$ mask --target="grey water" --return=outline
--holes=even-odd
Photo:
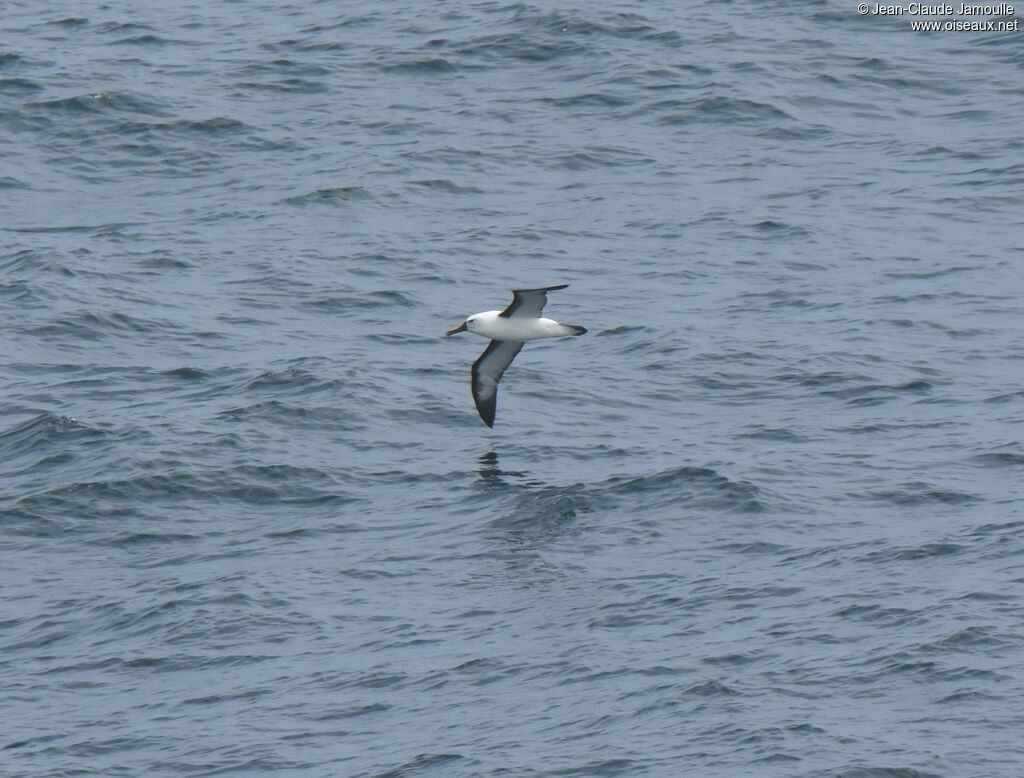
[[[2,4],[0,55],[0,775],[633,776],[1018,776],[1024,774],[1024,58],[1020,32],[912,32],[907,18],[860,15],[851,2],[216,2],[67,2]],[[494,430],[480,423],[469,390],[469,368],[486,344],[475,335],[442,336],[471,313],[507,306],[513,288],[561,284],[545,314],[589,329],[587,336],[527,344],[502,381]]]

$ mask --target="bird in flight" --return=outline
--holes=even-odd
[[[446,332],[446,337],[462,332],[471,332],[492,340],[472,367],[472,392],[476,406],[481,418],[488,427],[493,427],[495,419],[497,386],[502,376],[526,341],[544,338],[583,335],[588,331],[582,326],[561,324],[551,319],[540,317],[547,300],[545,293],[566,288],[568,284],[540,288],[513,290],[514,300],[504,311],[493,310],[472,315],[458,326]]]

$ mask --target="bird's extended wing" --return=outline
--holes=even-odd
[[[568,284],[534,289],[521,289],[513,290],[514,300],[499,316],[507,318],[539,318],[546,302],[546,292],[567,288]]]
[[[503,374],[523,346],[523,342],[492,340],[485,350],[472,366],[472,392],[477,409],[482,419],[489,427],[493,427],[495,418],[497,386]]]

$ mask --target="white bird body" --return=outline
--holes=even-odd
[[[567,284],[542,288],[513,290],[514,300],[504,311],[487,311],[471,316],[460,325],[448,331],[445,336],[467,331],[490,339],[490,344],[471,367],[471,389],[480,418],[491,428],[495,421],[497,387],[502,376],[525,342],[544,338],[584,335],[587,331],[583,326],[562,324],[540,316],[545,303],[547,292],[566,288]]]
[[[493,340],[524,342],[543,338],[560,337],[577,334],[575,329],[547,318],[507,318],[501,316],[501,311],[494,310],[475,314],[467,319],[466,326],[468,331]]]

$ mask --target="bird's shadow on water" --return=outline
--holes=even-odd
[[[587,486],[579,483],[566,486],[554,486],[534,479],[526,480],[529,474],[519,471],[503,470],[499,464],[499,453],[490,451],[478,458],[479,489],[490,496],[512,498],[512,504],[500,511],[499,517],[489,522],[489,526],[508,535],[509,539],[519,543],[529,539],[549,539],[555,536],[582,531],[578,516],[592,510]]]
[[[499,465],[499,454],[494,451],[489,451],[478,458],[480,466],[478,471],[481,485],[485,491],[506,491],[518,489],[528,486],[542,486],[543,484],[535,481],[523,483],[509,483],[508,478],[523,479],[528,475],[521,471],[504,471]]]
[[[647,474],[614,476],[599,481],[555,485],[529,478],[527,473],[504,470],[499,466],[499,453],[491,451],[479,457],[479,479],[475,485],[476,497],[486,504],[488,513],[493,516],[487,526],[502,533],[515,534],[520,542],[527,539],[540,541],[583,532],[604,522],[600,516],[586,514],[628,513],[638,521],[661,520],[671,521],[694,516],[733,514],[758,515],[771,508],[771,495],[747,479],[732,479],[709,467],[697,467],[685,464]]]
[[[547,589],[566,575],[564,571],[546,558],[546,550],[566,539],[583,533],[586,526],[577,520],[575,512],[560,512],[552,509],[551,494],[559,489],[536,480],[530,480],[527,473],[501,469],[498,452],[490,451],[477,458],[479,479],[475,484],[477,493],[487,501],[489,512],[498,515],[481,527],[484,536],[492,543],[508,582],[516,587],[527,588],[539,587]]]

